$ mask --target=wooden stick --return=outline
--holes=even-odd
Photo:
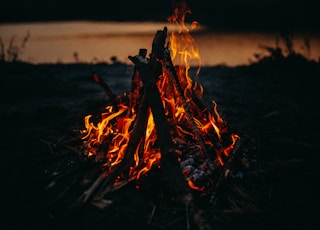
[[[108,84],[103,81],[95,71],[92,75],[92,77],[93,81],[101,86],[108,96],[116,112],[117,110],[118,112],[118,105],[117,96],[113,93]]]
[[[100,85],[104,90],[108,96],[110,100],[115,100],[116,96],[112,91],[108,85],[108,84],[105,83],[96,72],[93,72],[92,74],[92,78],[94,82]]]
[[[131,91],[130,104],[131,108],[135,108],[136,109],[139,105],[143,92],[143,87],[140,74],[138,70],[137,72],[137,68],[135,65],[131,81]],[[147,63],[148,63],[148,59],[146,58],[147,50],[148,49],[143,49],[141,48],[138,55]],[[131,111],[133,110],[128,110],[128,115],[131,115]]]
[[[159,61],[163,59],[163,54],[164,46],[167,34],[167,29],[165,26],[164,30],[157,31],[152,44],[152,52],[150,58],[150,63],[149,65],[141,61],[141,59],[137,56],[129,56],[129,58],[137,67],[141,75],[147,97],[153,116],[156,128],[159,145],[162,156],[161,159],[161,165],[163,178],[168,186],[171,190],[173,196],[177,196],[185,201],[184,194],[190,194],[190,189],[188,186],[178,162],[178,157],[175,151],[174,144],[171,137],[170,128],[161,99],[159,90],[156,84],[156,80],[162,73],[162,63]]]
[[[91,196],[100,185],[106,177],[107,176],[106,172],[104,172],[100,174],[100,175],[90,187],[90,188],[85,191],[79,198],[76,204],[78,205],[76,206],[81,206],[87,202],[90,198]]]
[[[191,113],[191,110],[187,102],[180,84],[179,81],[178,76],[174,68],[171,58],[170,51],[166,48],[164,51],[164,57],[166,61],[167,65],[166,67],[170,72],[169,76],[171,76],[173,80],[174,85],[179,95],[179,96],[183,103],[183,106],[186,112],[186,114],[191,125],[192,129],[193,132],[196,136],[201,147],[204,155],[207,157],[208,156],[207,151],[207,149],[201,136],[200,130],[198,128],[195,122]]]

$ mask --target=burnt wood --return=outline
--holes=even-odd
[[[115,167],[112,171],[102,183],[94,198],[95,200],[102,199],[109,189],[108,185],[112,185],[116,178],[118,176],[127,171],[131,165],[132,161],[133,161],[134,153],[139,144],[140,140],[144,137],[146,127],[148,111],[147,96],[148,95],[144,94],[141,103],[137,112],[136,120],[135,120],[133,128],[128,144],[125,155],[121,162],[115,166]]]
[[[108,96],[110,100],[115,100],[116,98],[116,96],[112,91],[108,85],[108,84],[105,83],[95,71],[93,74],[92,72],[92,77],[93,81],[101,86]]]
[[[96,72],[93,72],[91,77],[94,82],[101,86],[101,87],[105,92],[109,98],[111,102],[114,107],[115,111],[118,111],[118,105],[117,96],[113,93],[108,84],[104,82]]]
[[[140,56],[130,56],[128,57],[135,65],[140,74],[144,86],[145,94],[147,97],[147,102],[151,109],[155,123],[160,150],[162,155],[161,160],[161,168],[163,179],[169,188],[173,196],[180,199],[183,195],[181,194],[189,194],[190,190],[182,173],[175,150],[174,144],[171,137],[170,128],[161,99],[159,90],[156,84],[157,79],[162,73],[162,65],[161,61],[163,58],[164,46],[167,34],[167,29],[165,26],[164,30],[159,30],[157,31],[152,44],[152,52],[150,56],[150,62],[148,63],[142,62]]]
[[[181,100],[182,100],[184,109],[185,109],[188,120],[192,128],[193,133],[195,134],[202,149],[202,154],[207,157],[207,149],[205,145],[200,132],[192,116],[191,109],[187,102],[183,92],[184,91],[179,81],[179,78],[174,68],[169,50],[166,48],[164,51],[164,57],[166,65],[166,67],[169,71],[170,72],[169,76],[171,76],[172,80]],[[193,97],[195,97],[195,93],[192,93]]]

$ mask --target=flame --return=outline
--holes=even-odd
[[[198,67],[196,74],[196,78],[200,72],[201,64],[201,60],[197,45],[194,39],[190,33],[190,31],[195,29],[200,24],[194,20],[191,24],[191,28],[188,28],[185,23],[185,19],[187,14],[191,14],[191,11],[183,1],[174,9],[174,14],[166,19],[171,23],[171,25],[178,27],[178,31],[172,30],[169,40],[170,44],[172,61],[177,64],[178,68],[177,72],[180,77],[179,81],[184,83],[182,84],[186,84],[185,91],[185,97],[188,91],[192,88],[198,92],[200,97],[202,96],[203,90],[201,85],[196,82],[193,86],[193,81],[189,75],[190,63],[197,63]]]
[[[198,81],[198,77],[201,67],[201,61],[199,52],[194,39],[190,33],[200,23],[192,21],[190,30],[184,23],[186,15],[191,12],[184,3],[174,10],[174,14],[167,20],[173,25],[178,26],[178,31],[172,31],[169,37],[170,52],[172,61],[175,65],[178,83],[172,80],[172,74],[163,64],[163,71],[157,82],[165,113],[172,128],[172,139],[177,146],[176,150],[183,173],[190,188],[200,192],[205,191],[206,187],[197,185],[196,180],[210,173],[216,167],[223,166],[226,159],[230,154],[239,138],[237,134],[230,133],[227,146],[224,142],[223,134],[228,134],[227,124],[218,113],[216,101],[212,101],[213,105],[212,112],[207,109],[201,109],[194,100],[195,97],[201,98],[204,92],[202,85]],[[89,115],[84,117],[85,129],[81,131],[86,156],[90,158],[102,153],[104,157],[104,166],[111,170],[124,159],[131,135],[132,127],[136,117],[136,101],[132,104],[119,103],[116,110],[113,106],[107,106],[99,118]],[[127,180],[138,180],[149,172],[153,167],[160,167],[161,153],[157,145],[157,134],[152,113],[149,109],[147,116],[147,122],[144,136],[141,140],[134,153],[133,162],[130,166]],[[202,141],[211,150],[205,159],[201,158],[197,159],[201,164],[196,167],[191,159],[204,156],[199,153],[204,146],[198,145]],[[194,76],[189,73],[193,61],[198,64]],[[132,92],[131,98],[137,99],[137,89]],[[142,86],[138,81],[134,84]],[[196,134],[195,129],[199,131],[199,135]],[[212,163],[209,159],[213,161],[218,163]]]
[[[188,179],[190,180],[187,180],[189,187],[197,191],[201,191],[201,192],[205,190],[205,188],[203,187],[199,187],[195,185],[192,181],[193,180]]]

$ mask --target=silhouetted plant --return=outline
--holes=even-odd
[[[114,64],[118,62],[118,58],[116,56],[112,56],[110,59],[112,62]]]
[[[309,36],[304,39],[304,43],[302,48],[306,49],[306,52],[302,53],[297,52],[294,50],[293,33],[286,32],[282,32],[276,37],[275,46],[275,47],[270,46],[266,45],[259,45],[259,48],[267,52],[267,54],[255,53],[254,56],[258,61],[258,62],[275,61],[283,60],[288,57],[296,57],[294,58],[300,57],[306,60],[310,58],[311,52],[311,44]],[[281,39],[284,43],[284,48],[280,48],[280,43]]]
[[[120,64],[121,64],[121,60],[120,62],[117,56],[111,56],[110,59],[113,65]]]
[[[4,44],[0,36],[0,61],[5,61],[5,51]]]
[[[79,56],[78,52],[74,52],[73,55],[75,62],[78,63],[80,62],[79,57]]]
[[[275,48],[268,46],[264,45],[260,45],[259,47],[265,50],[270,54],[266,56],[269,57],[273,60],[279,60],[279,59],[284,57],[283,52],[281,48],[277,46]]]
[[[19,57],[22,53],[25,46],[30,37],[30,35],[29,30],[26,35],[22,41],[20,45],[20,46],[15,44],[15,36],[12,37],[9,43],[9,46],[7,50],[7,58],[4,56],[3,57],[4,61],[6,59],[8,60],[6,61],[13,62],[18,61]],[[3,56],[4,54],[4,52],[3,51]],[[3,48],[4,50],[4,47]]]
[[[304,40],[304,45],[306,49],[306,55],[309,59],[311,55],[311,42],[309,37],[306,37]]]
[[[286,31],[282,31],[281,33],[280,31],[280,36],[283,40],[285,43],[285,44],[287,51],[288,55],[290,55],[294,53],[293,42],[293,33],[291,32]]]

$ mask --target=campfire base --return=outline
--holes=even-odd
[[[97,227],[110,227],[110,229],[116,229],[134,226],[145,229],[216,229],[215,226],[223,225],[226,220],[224,217],[230,215],[223,212],[228,210],[232,213],[232,207],[229,206],[231,200],[233,206],[238,202],[242,204],[245,198],[247,203],[244,206],[253,204],[252,198],[248,197],[241,187],[243,181],[240,175],[248,169],[248,162],[244,156],[240,153],[243,151],[239,141],[234,149],[233,156],[226,164],[221,172],[221,176],[214,193],[202,194],[192,190],[193,204],[184,203],[174,198],[169,187],[161,178],[161,170],[157,168],[152,169],[147,176],[145,176],[138,181],[132,181],[121,186],[113,192],[109,192],[100,200],[96,202],[88,202],[80,206],[77,205],[78,199],[89,186],[78,184],[79,178],[83,178],[84,173],[89,174],[95,172],[95,164],[90,166],[70,150],[60,154],[60,161],[66,163],[60,165],[61,168],[55,170],[64,171],[68,170],[70,171],[62,176],[52,188],[47,189],[47,199],[52,201],[48,209],[54,225],[65,227],[77,227],[80,229],[91,229]],[[70,169],[70,162],[73,162],[73,167]],[[242,207],[243,211],[247,207]],[[68,159],[62,159],[67,156]]]
[[[82,221],[99,223],[102,221],[101,226],[129,227],[138,223],[145,227],[159,229],[209,229],[214,225],[216,208],[225,195],[225,185],[228,180],[236,178],[242,156],[237,154],[240,144],[239,136],[231,132],[214,107],[214,114],[203,104],[198,96],[195,87],[187,88],[187,76],[183,74],[179,77],[171,60],[169,49],[164,47],[167,35],[167,27],[162,30],[157,31],[152,44],[152,51],[149,59],[145,59],[146,50],[141,48],[138,55],[128,57],[135,65],[133,78],[138,85],[142,82],[143,88],[139,89],[133,87],[133,92],[140,91],[141,95],[132,93],[125,101],[125,107],[121,104],[123,100],[115,96],[107,84],[100,79],[97,73],[92,74],[93,80],[101,86],[109,97],[112,110],[106,110],[104,116],[115,122],[101,128],[107,134],[101,135],[100,129],[92,124],[105,124],[102,120],[93,122],[88,120],[93,116],[87,116],[85,124],[87,129],[80,132],[75,137],[55,143],[55,148],[67,149],[69,154],[53,153],[69,159],[63,162],[66,166],[55,171],[65,172],[54,176],[46,189],[56,191],[50,210],[51,214],[58,219],[68,222],[78,216]],[[149,130],[155,139],[151,145],[156,144],[150,149],[140,144],[148,141],[147,128],[149,114],[152,114],[152,120],[154,128]],[[126,139],[114,139],[125,134],[130,129],[130,134],[124,145],[113,148],[113,144],[121,143]],[[173,104],[165,109],[165,101],[175,97],[179,106]],[[173,90],[160,92],[159,85],[160,80]],[[133,111],[136,113],[130,126],[124,124]],[[175,110],[182,108],[184,112],[177,117]],[[76,162],[77,166],[69,167],[69,162]],[[110,132],[106,132],[113,124],[115,129]],[[200,125],[205,130],[200,133]],[[70,151],[77,153],[71,157]],[[148,166],[148,162],[158,162]],[[120,111],[121,107],[130,109]],[[124,151],[119,151],[124,146]],[[238,187],[236,192],[241,192]]]

